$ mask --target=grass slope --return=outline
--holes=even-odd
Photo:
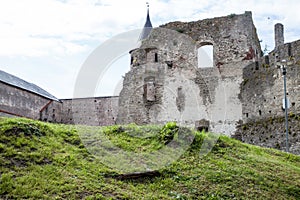
[[[14,119],[0,118],[0,199],[7,199],[271,199],[300,199],[300,157],[271,149],[266,149],[242,143],[224,136],[220,137],[210,153],[203,157],[199,157],[199,152],[203,139],[208,136],[203,133],[192,132],[195,137],[189,149],[175,162],[160,170],[160,176],[148,178],[121,180],[109,176],[119,172],[102,164],[100,159],[90,154],[82,143],[74,126],[50,124],[19,118]],[[133,125],[105,127],[104,131],[115,146],[135,152],[153,152],[161,148],[171,140],[178,129],[172,123],[170,127],[162,127],[154,126],[138,127]],[[147,138],[135,137],[141,132],[146,132]]]

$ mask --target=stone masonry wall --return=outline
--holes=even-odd
[[[257,60],[260,55],[260,46],[252,20],[251,13],[247,12],[243,15],[237,15],[204,20],[186,23],[180,22],[173,22],[152,30],[148,39],[144,40],[140,48],[131,51],[131,70],[126,74],[120,96],[119,108],[117,123],[129,123],[134,122],[139,124],[156,123],[164,123],[168,121],[176,121],[184,125],[193,126],[195,122],[204,119],[209,121],[211,131],[224,133],[229,135],[233,133],[238,121],[242,119],[242,104],[240,96],[240,85],[243,80],[243,68]],[[198,69],[197,49],[204,44],[212,44],[214,49],[214,59],[215,67]]]
[[[288,55],[288,45],[287,44],[277,47],[277,51],[273,51],[267,56],[260,59],[260,61],[247,67],[243,71],[243,82],[241,86],[241,90],[243,105],[243,121],[248,122],[254,120],[263,119],[267,117],[282,116],[284,115],[283,102],[284,95],[283,84],[283,76],[279,61],[283,59],[287,59],[287,73],[286,77],[287,83],[287,98],[289,99],[290,105],[289,112],[299,113],[300,107],[300,49],[300,45],[299,41],[290,43],[293,48],[289,51],[291,56]]]
[[[172,22],[165,25],[159,27],[175,30],[181,33],[189,35],[196,43],[198,48],[204,45],[208,44],[212,44],[214,48],[214,62],[217,67],[227,63],[231,63],[238,62],[244,60],[250,60],[261,56],[261,49],[256,30],[252,20],[252,16],[251,12],[245,12],[245,14],[237,15],[233,14],[228,16],[201,20],[193,22]]]
[[[239,125],[235,135],[233,137],[247,143],[257,145],[264,147],[275,148],[284,151],[286,150],[286,138],[285,125],[285,121],[284,117],[271,117]],[[288,136],[289,142],[289,152],[300,155],[300,116],[293,114],[289,114],[289,132]]]
[[[89,98],[67,99],[62,100],[62,123],[69,124],[80,124],[96,126],[101,126],[114,125],[115,123],[118,111],[118,97],[93,97]]]
[[[118,97],[97,97],[77,99],[68,99],[57,101],[49,99],[23,89],[0,82],[0,116],[9,117],[17,116],[18,117],[25,117],[38,120],[57,123],[74,124],[97,125],[111,125],[115,124],[118,111]]]
[[[165,29],[154,29],[150,37],[152,38],[148,41],[144,41],[141,47],[131,52],[132,60],[131,70],[127,73],[123,82],[123,88],[120,94],[119,110],[117,123],[129,123],[134,122],[138,124],[159,123],[164,123],[168,121],[180,121],[182,116],[186,115],[185,121],[191,121],[197,115],[206,115],[204,110],[197,112],[193,112],[192,102],[198,102],[194,98],[199,98],[198,94],[200,93],[199,88],[195,85],[196,71],[195,65],[196,61],[195,55],[196,47],[192,40],[187,36],[178,32]]]
[[[270,147],[282,150],[286,150],[286,144],[285,121],[284,117],[285,113],[283,106],[284,91],[283,86],[283,77],[280,60],[286,60],[287,76],[286,74],[287,86],[287,97],[290,103],[290,108],[288,109],[289,125],[289,151],[296,154],[300,154],[300,96],[300,40],[278,46],[266,56],[261,58],[258,62],[248,66],[243,71],[243,82],[241,85],[241,97],[243,104],[243,119],[238,127],[238,129],[233,137],[245,142],[265,147]]]
[[[62,122],[62,102],[60,101],[51,101],[43,107],[40,111],[40,120],[49,122],[60,123]]]
[[[41,119],[42,113],[46,106],[53,103],[53,107],[51,112],[51,118],[54,118],[50,121],[60,121],[60,109],[55,107],[60,103],[55,101],[25,90],[17,87],[6,84],[7,83],[0,82],[0,112],[2,116],[16,116],[25,117],[33,119]]]
[[[199,71],[204,79],[209,91],[212,103],[207,105],[203,102],[207,106],[207,110],[209,114],[210,127],[210,131],[218,133],[222,133],[230,135],[234,132],[238,121],[242,119],[242,103],[240,97],[240,85],[242,81],[242,68],[249,62],[240,62],[242,63],[227,64],[223,65],[222,69],[215,68],[199,69]],[[214,76],[209,72],[214,71]]]

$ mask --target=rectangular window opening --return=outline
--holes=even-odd
[[[255,70],[259,70],[259,64],[257,60],[255,63]]]
[[[158,55],[159,54],[155,53],[155,62],[158,62]]]
[[[291,49],[291,43],[288,43],[288,56],[292,56]]]

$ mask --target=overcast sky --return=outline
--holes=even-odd
[[[89,55],[100,45],[105,41],[120,33],[144,27],[146,13],[146,1],[137,0],[12,0],[0,0],[0,69],[36,84],[59,98],[72,98],[74,83],[81,66]],[[173,21],[193,21],[208,18],[224,16],[234,13],[241,14],[247,11],[252,11],[253,18],[263,50],[267,44],[267,50],[272,50],[274,46],[273,28],[275,23],[283,23],[285,27],[285,43],[300,39],[300,16],[299,12],[300,0],[249,0],[245,1],[233,0],[219,0],[215,1],[201,0],[147,0],[150,4],[150,13],[152,24],[156,27],[162,24]],[[129,60],[126,56],[113,71],[114,79],[109,75],[111,83],[107,82],[103,83],[104,88],[108,88],[94,95],[113,95],[115,85],[129,68],[129,61],[127,66],[121,66]]]

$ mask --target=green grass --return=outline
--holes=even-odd
[[[277,199],[300,199],[300,157],[275,150],[262,148],[242,143],[236,140],[223,136],[219,137],[218,142],[214,145],[211,135],[182,129],[171,123],[164,126],[144,126],[140,127],[132,124],[125,126],[113,126],[101,128],[52,124],[18,118],[12,119],[0,118],[0,199]],[[104,158],[105,150],[115,151],[120,150],[124,152],[148,156],[165,149],[164,154],[157,154],[162,161],[172,155],[173,151],[185,144],[189,146],[175,162],[169,162],[164,168],[158,169],[161,175],[157,177],[121,180],[112,177],[116,174],[121,173],[118,168],[111,167]],[[212,151],[204,156],[198,156],[203,142],[208,141],[207,145],[213,146]],[[111,162],[118,162],[121,166],[124,161],[111,158]],[[98,150],[100,140],[103,152]],[[90,144],[88,150],[84,144]],[[145,164],[151,167],[151,162]],[[79,130],[85,130],[84,134]],[[97,156],[89,152],[94,152]]]

